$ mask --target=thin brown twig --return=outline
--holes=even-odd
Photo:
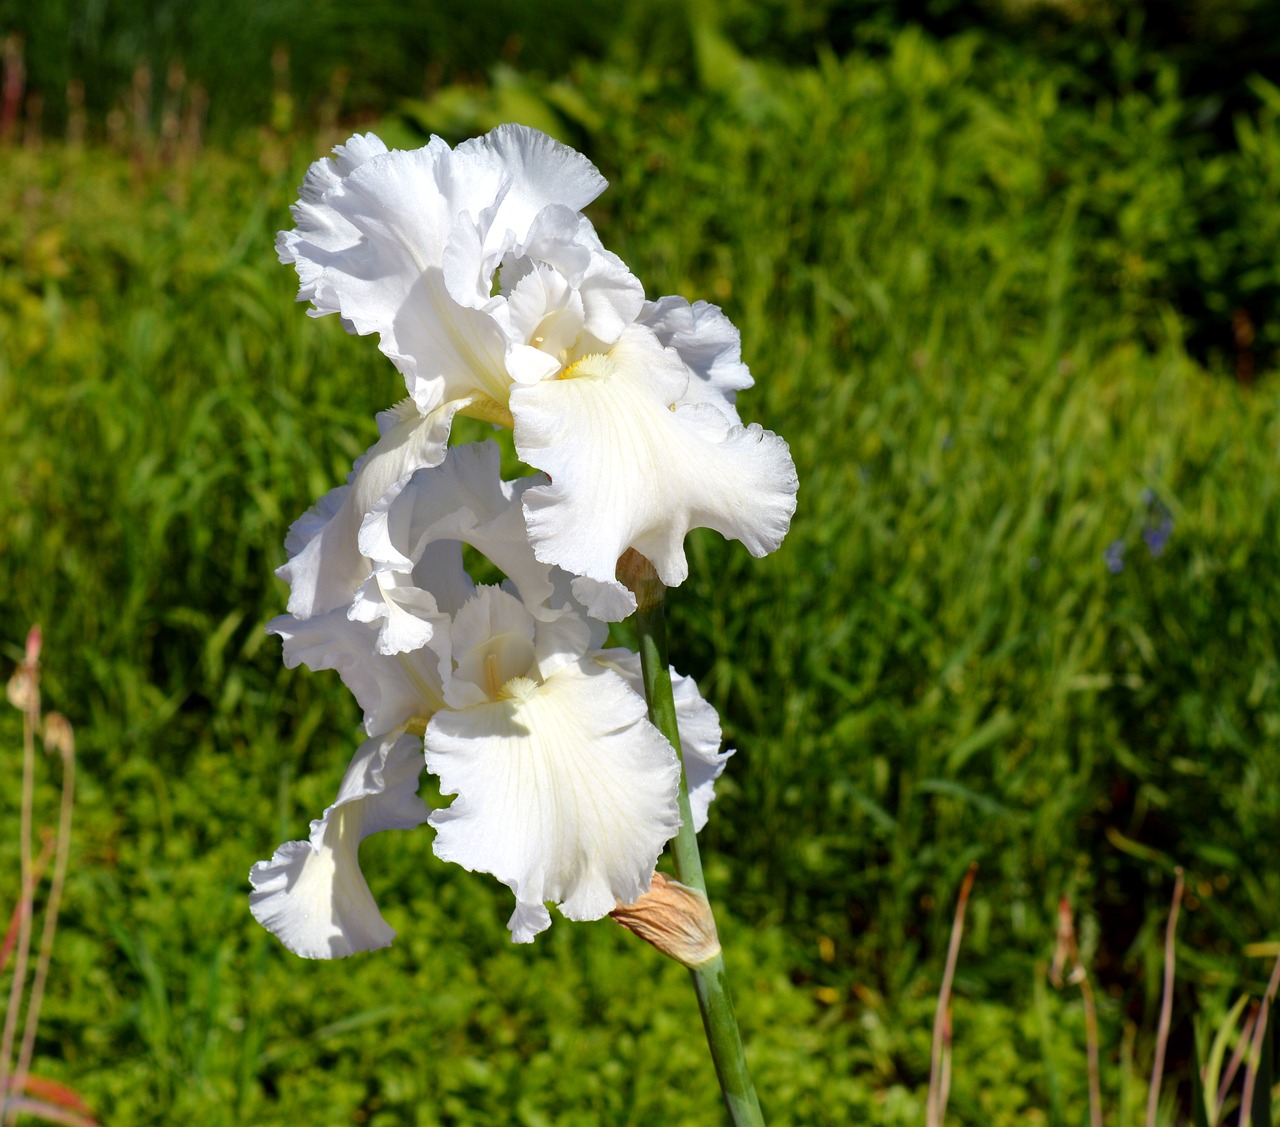
[[[35,1116],[47,1122],[61,1124],[65,1127],[100,1127],[96,1120],[72,1111],[44,1101],[20,1096],[10,1097],[6,1104],[9,1112],[16,1120],[17,1114],[24,1113]]]
[[[963,931],[965,911],[978,868],[977,862],[972,862],[961,885],[952,927],[945,970],[935,1015],[931,1060],[930,1082],[926,1110],[926,1127],[941,1127],[944,1119],[949,1085],[950,1061],[946,1061],[944,1074],[944,1040],[949,1046],[951,990]]]
[[[1221,1112],[1231,1085],[1245,1056],[1261,1006],[1256,1002],[1246,1018],[1226,1070],[1222,1078],[1218,1089],[1211,1119],[1216,1122]]]
[[[951,1084],[953,1032],[952,1019],[952,1008],[948,1001],[945,1019],[938,1101],[938,1118],[940,1124],[948,1103]]]
[[[1081,965],[1081,973],[1079,981],[1085,1013],[1087,1057],[1091,1127],[1103,1127],[1100,1069],[1099,1036],[1096,1007],[1093,991],[1087,975]]]
[[[57,838],[46,826],[41,831],[43,837],[41,851],[34,862],[32,887],[38,887],[50,860],[53,856]],[[10,922],[0,945],[0,974],[4,970],[17,940],[21,913],[21,900],[18,901],[11,915]]]
[[[1161,1010],[1157,1032],[1155,1057],[1149,1090],[1146,1119],[1146,1127],[1155,1127],[1172,1014],[1175,962],[1175,943],[1177,922],[1182,899],[1184,880],[1184,870],[1180,866],[1175,869],[1175,887],[1165,935],[1163,989]]]
[[[21,798],[20,833],[21,893],[17,950],[7,1011],[0,1041],[0,1105],[9,1094],[18,1016],[25,987],[30,948],[34,890],[33,880],[32,833],[34,794],[35,733],[39,726],[39,655],[42,636],[38,626],[33,626],[28,634],[24,659],[7,688],[10,702],[23,711],[23,772]],[[2,1121],[7,1124],[16,1118],[16,1113],[6,1107]]]
[[[1090,1106],[1090,1127],[1103,1127],[1100,1075],[1099,1041],[1096,1004],[1091,984],[1080,954],[1069,900],[1064,894],[1059,903],[1057,942],[1049,976],[1055,987],[1060,989],[1067,983],[1079,985],[1084,1008]],[[1069,970],[1065,977],[1063,972],[1069,965]]]
[[[1243,1087],[1240,1127],[1249,1127],[1251,1119],[1251,1108],[1267,1023],[1270,1005],[1274,999],[1280,983],[1280,959],[1278,957],[1262,1001],[1254,1031]]]
[[[14,1086],[21,1092],[31,1064],[39,1018],[49,971],[61,900],[69,861],[75,782],[75,756],[74,735],[70,724],[60,713],[52,713],[44,719],[43,734],[46,749],[60,753],[63,765],[63,775],[55,867],[45,907],[41,938],[14,1079]]]

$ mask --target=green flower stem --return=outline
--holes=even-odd
[[[764,1119],[747,1066],[740,1031],[733,1011],[723,957],[719,954],[690,970],[716,1072],[730,1118],[735,1127],[763,1127]],[[651,604],[637,610],[636,620],[649,718],[680,754],[681,747],[671,680],[661,586],[655,583],[657,598],[639,600]],[[682,826],[670,846],[678,881],[706,895],[706,885],[694,829],[685,774],[682,767],[678,800]]]

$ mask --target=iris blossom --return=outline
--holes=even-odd
[[[582,209],[606,187],[606,181],[586,158],[533,129],[504,126],[452,149],[438,138],[416,151],[389,151],[373,134],[357,135],[311,167],[294,210],[296,228],[279,236],[278,255],[299,272],[299,299],[312,302],[314,315],[336,313],[350,332],[378,334],[380,348],[403,374],[409,399],[381,418],[381,438],[357,464],[347,488],[323,500],[304,520],[294,540],[303,545],[282,571],[291,584],[290,613],[302,619],[341,607],[345,588],[362,575],[361,530],[370,514],[387,509],[414,471],[441,463],[453,418],[459,412],[510,427],[521,459],[549,476],[521,494],[525,524],[536,560],[570,573],[576,598],[597,618],[616,621],[634,610],[634,597],[614,578],[617,561],[629,547],[651,560],[665,585],[676,586],[688,576],[683,540],[692,527],[711,527],[761,556],[779,546],[795,507],[796,473],[785,441],[738,416],[734,398],[753,381],[740,359],[738,332],[717,307],[670,296],[651,303],[623,261],[605,249]]]
[[[348,574],[325,577],[332,609],[305,618],[285,614],[269,626],[284,639],[286,664],[337,669],[364,711],[367,741],[357,750],[333,804],[311,826],[309,840],[288,842],[251,871],[253,914],[297,955],[323,959],[386,946],[395,934],[382,918],[358,865],[359,842],[379,830],[433,824],[437,856],[495,876],[513,890],[517,904],[509,923],[514,941],[527,942],[550,924],[549,901],[571,920],[597,919],[648,890],[659,853],[678,827],[677,792],[680,766],[672,746],[647,718],[638,657],[626,650],[602,648],[607,627],[588,615],[572,594],[572,576],[537,559],[525,533],[524,501],[546,478],[503,483],[495,444],[455,447],[438,466],[415,471],[362,522],[349,556],[361,562]],[[715,780],[724,767],[718,718],[690,680],[673,673],[695,828],[705,823]],[[343,510],[357,483],[331,493],[317,519],[294,529],[294,558],[334,529],[324,514]],[[485,554],[507,577],[500,586],[476,585],[463,567],[463,543]],[[445,809],[430,812],[417,794],[423,765],[438,776],[442,793],[456,796]]]

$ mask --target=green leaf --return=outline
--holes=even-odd
[[[1192,1051],[1192,1058],[1190,1065],[1192,1091],[1191,1102],[1191,1111],[1193,1127],[1211,1127],[1207,1102],[1202,1078],[1201,1053],[1199,1030],[1193,1032]]]

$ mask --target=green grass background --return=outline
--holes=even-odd
[[[612,182],[590,214],[650,292],[716,300],[739,326],[757,384],[742,412],[789,438],[801,478],[800,506],[784,548],[762,562],[709,534],[691,537],[692,578],[671,597],[674,660],[720,709],[733,758],[703,844],[751,1061],[769,1118],[778,1124],[922,1123],[932,1016],[955,892],[970,861],[980,864],[957,982],[952,1122],[1078,1124],[1087,1116],[1080,998],[1046,983],[1059,896],[1070,895],[1101,996],[1107,1121],[1136,1124],[1142,1113],[1172,868],[1189,871],[1167,1123],[1183,1101],[1191,1015],[1210,1021],[1270,969],[1244,947],[1280,934],[1280,578],[1275,364],[1280,92],[1254,75],[1234,119],[1197,129],[1205,108],[1165,56],[1141,56],[1131,82],[1097,83],[1078,65],[985,30],[940,38],[887,24],[865,43],[788,61],[741,55],[710,21],[694,16],[682,55],[649,53],[641,26],[551,77],[500,67],[483,86],[406,90],[370,123],[401,145],[431,126],[459,136],[510,116],[550,126],[584,149]],[[364,844],[364,870],[399,937],[390,951],[325,965],[292,958],[248,916],[246,871],[328,804],[357,739],[357,711],[334,676],[285,671],[263,625],[286,601],[273,575],[289,522],[345,474],[403,385],[372,343],[305,316],[271,247],[307,163],[344,134],[276,101],[276,129],[243,121],[215,145],[184,153],[150,120],[77,144],[8,145],[0,160],[0,654],[16,662],[30,621],[45,626],[44,696],[76,724],[81,764],[74,860],[36,1068],[75,1087],[109,1124],[716,1124],[723,1116],[685,973],[610,924],[557,924],[530,949],[508,944],[506,889],[434,860],[428,831],[381,834]],[[3,903],[17,897],[17,783],[0,791]],[[0,755],[18,778],[20,717],[0,717]],[[1143,539],[1167,511],[1174,528],[1158,557]],[[57,776],[45,765],[38,802],[52,822]],[[1242,308],[1257,336],[1245,349],[1229,328]],[[1119,541],[1125,568],[1113,575],[1104,556]]]

